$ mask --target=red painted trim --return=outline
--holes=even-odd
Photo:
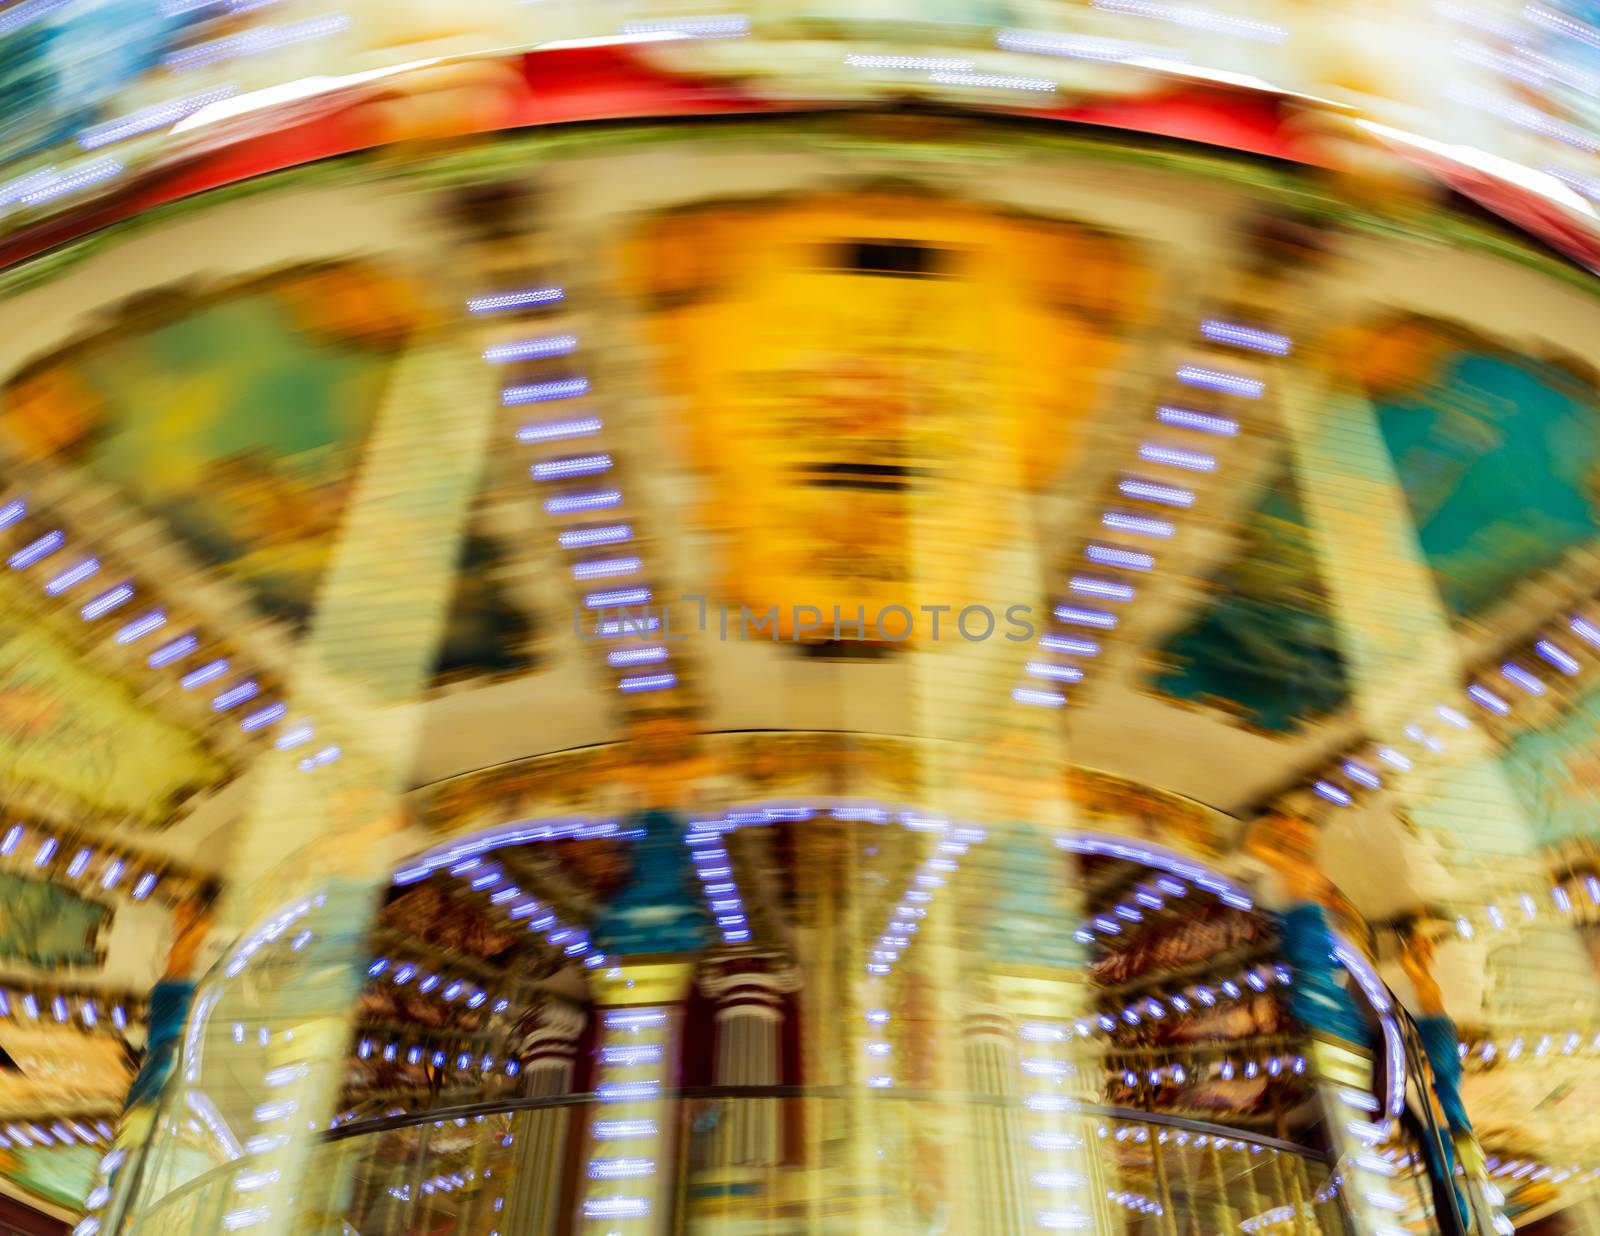
[[[49,219],[0,242],[0,270],[161,205],[257,176],[383,145],[372,133],[370,105],[399,94],[397,78],[248,117],[219,130],[213,141],[123,184],[120,191],[74,213]],[[769,99],[731,84],[673,75],[647,64],[628,47],[600,47],[521,54],[508,63],[516,68],[499,106],[499,121],[463,129],[459,136],[541,125],[694,116],[775,114],[819,108],[817,102]],[[1291,124],[1293,102],[1259,92],[1193,84],[1158,94],[1062,108],[986,110],[993,114],[1146,133],[1308,165],[1326,165]],[[1437,179],[1577,261],[1600,270],[1600,236],[1532,192],[1401,147],[1394,155],[1424,168]]]
[[[0,1194],[0,1234],[7,1236],[64,1236],[70,1231],[69,1225],[35,1210],[14,1198]]]

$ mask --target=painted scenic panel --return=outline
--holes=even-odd
[[[394,358],[407,339],[416,312],[407,286],[361,265],[303,267],[202,297],[166,293],[125,309],[114,326],[30,366],[8,383],[0,400],[0,430],[26,460],[70,462],[117,489],[133,507],[161,520],[198,560],[250,591],[262,611],[298,625],[306,619],[352,486],[360,450],[385,391]]]
[[[68,646],[19,615],[0,614],[0,777],[10,784],[44,788],[80,811],[105,813],[153,827],[165,827],[175,807],[199,789],[219,782],[228,772],[194,735],[142,709],[126,685],[93,674]]]
[[[1521,355],[1448,323],[1405,317],[1353,332],[1337,352],[1340,374],[1367,394],[1412,516],[1422,554],[1448,612],[1461,620],[1479,615],[1523,578],[1553,565],[1600,533],[1600,392],[1577,366]],[[1317,577],[1315,546],[1286,473],[1250,516],[1243,549],[1216,578],[1217,596],[1161,648],[1152,686],[1171,699],[1218,708],[1268,733],[1287,733],[1343,705],[1348,689],[1327,596]]]
[[[1348,688],[1344,664],[1296,484],[1286,469],[1278,475],[1244,523],[1241,550],[1210,583],[1215,596],[1189,624],[1160,649],[1162,665],[1152,683],[1163,694],[1181,701],[1220,708],[1251,727],[1270,732],[1287,732],[1308,719],[1331,713],[1345,700]]]

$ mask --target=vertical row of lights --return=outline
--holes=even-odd
[[[632,1220],[648,1220],[653,1212],[658,1183],[655,1156],[661,1143],[663,1069],[671,1028],[671,1014],[663,1008],[638,1007],[609,1010],[604,1017],[604,1036],[599,1049],[600,1077],[595,1093],[601,1108],[592,1126],[592,1155],[586,1169],[592,1184],[582,1206],[583,1218],[599,1230],[614,1232],[619,1224]]]
[[[556,543],[568,556],[571,576],[582,591],[582,608],[593,620],[596,635],[620,642],[606,654],[620,692],[631,694],[668,690],[678,685],[666,645],[651,638],[659,628],[659,620],[645,614],[655,596],[643,579],[644,565],[635,548],[634,528],[624,517],[624,495],[614,479],[614,457],[597,443],[604,423],[592,410],[567,410],[590,394],[590,381],[583,375],[510,382],[501,388],[501,406],[538,409],[538,415],[516,430],[517,440],[538,452],[529,475],[545,491],[543,510],[561,524]],[[529,366],[577,355],[580,343],[571,333],[546,333],[507,338],[486,348],[481,357],[487,364]],[[565,290],[547,285],[475,297],[466,304],[471,315],[530,317],[565,302]],[[623,611],[620,619],[606,619],[606,611]],[[626,616],[630,606],[642,614],[634,619]]]
[[[1026,672],[1033,682],[1013,688],[1012,698],[1022,704],[1059,708],[1067,702],[1063,687],[1083,682],[1087,671],[1084,663],[1100,654],[1103,633],[1115,630],[1122,620],[1120,610],[1138,596],[1139,582],[1157,567],[1156,547],[1176,534],[1176,515],[1193,507],[1197,494],[1190,479],[1215,473],[1220,463],[1213,450],[1239,435],[1240,423],[1235,417],[1164,403],[1154,411],[1155,434],[1138,446],[1135,465],[1117,481],[1118,503],[1100,513],[1101,537],[1082,546],[1083,568],[1067,578],[1067,597],[1052,611],[1059,628],[1038,640],[1042,655],[1027,662]],[[1215,365],[1181,364],[1173,375],[1182,386],[1235,399],[1260,400],[1266,383],[1219,362]],[[1291,350],[1291,341],[1282,334],[1210,318],[1200,323],[1199,334],[1209,345],[1282,357]]]
[[[986,833],[974,827],[951,827],[947,821],[903,815],[904,826],[913,831],[934,833],[939,838],[932,855],[920,862],[888,922],[869,950],[866,966],[869,992],[882,993],[894,967],[911,944],[938,891],[958,869],[960,860],[974,844],[982,841]],[[871,1000],[873,1006],[865,1012],[866,1031],[867,1085],[873,1089],[886,1089],[894,1086],[892,1051],[887,1029],[891,1016],[882,999]]]
[[[1038,1200],[1034,1210],[1036,1227],[1048,1231],[1075,1230],[1090,1227],[1093,1220],[1084,1205],[1092,1177],[1086,1140],[1072,1115],[1079,1108],[1071,1093],[1078,1070],[1071,1058],[1071,1027],[1057,1022],[1029,1022],[1019,1027],[1020,1047],[1019,1053],[1030,1150],[1035,1167],[1029,1182]]]

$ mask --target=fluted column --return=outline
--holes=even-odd
[[[1032,1229],[1027,1207],[1028,1183],[1023,1167],[1023,1146],[1018,1109],[1016,1027],[1003,1011],[987,1000],[970,1005],[964,1019],[962,1048],[968,1089],[972,1099],[969,1110],[972,1126],[972,1148],[977,1160],[973,1172],[976,1216],[994,1236],[1014,1236]]]
[[[794,973],[779,959],[763,955],[731,955],[710,961],[699,976],[700,989],[716,1001],[713,1076],[716,1086],[769,1086],[782,1084],[782,1048],[783,996],[795,987]],[[781,1103],[778,1099],[738,1098],[725,1103],[716,1166],[774,1167],[781,1159]]]
[[[557,1107],[526,1110],[516,1122],[516,1171],[508,1207],[508,1230],[538,1236],[555,1231],[560,1212],[562,1176],[572,1109]],[[572,1092],[577,1043],[587,1019],[584,1009],[552,998],[536,1011],[531,1028],[521,1047],[524,1098],[547,1098]]]

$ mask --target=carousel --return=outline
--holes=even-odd
[[[1149,1236],[1542,1236],[1600,1225],[1600,858],[1592,817],[1600,796],[1600,284],[1600,35],[1577,6],[1168,5],[1144,0],[527,4],[96,3],[0,5],[0,253],[0,884],[0,1231],[379,1236],[1128,1232]]]

